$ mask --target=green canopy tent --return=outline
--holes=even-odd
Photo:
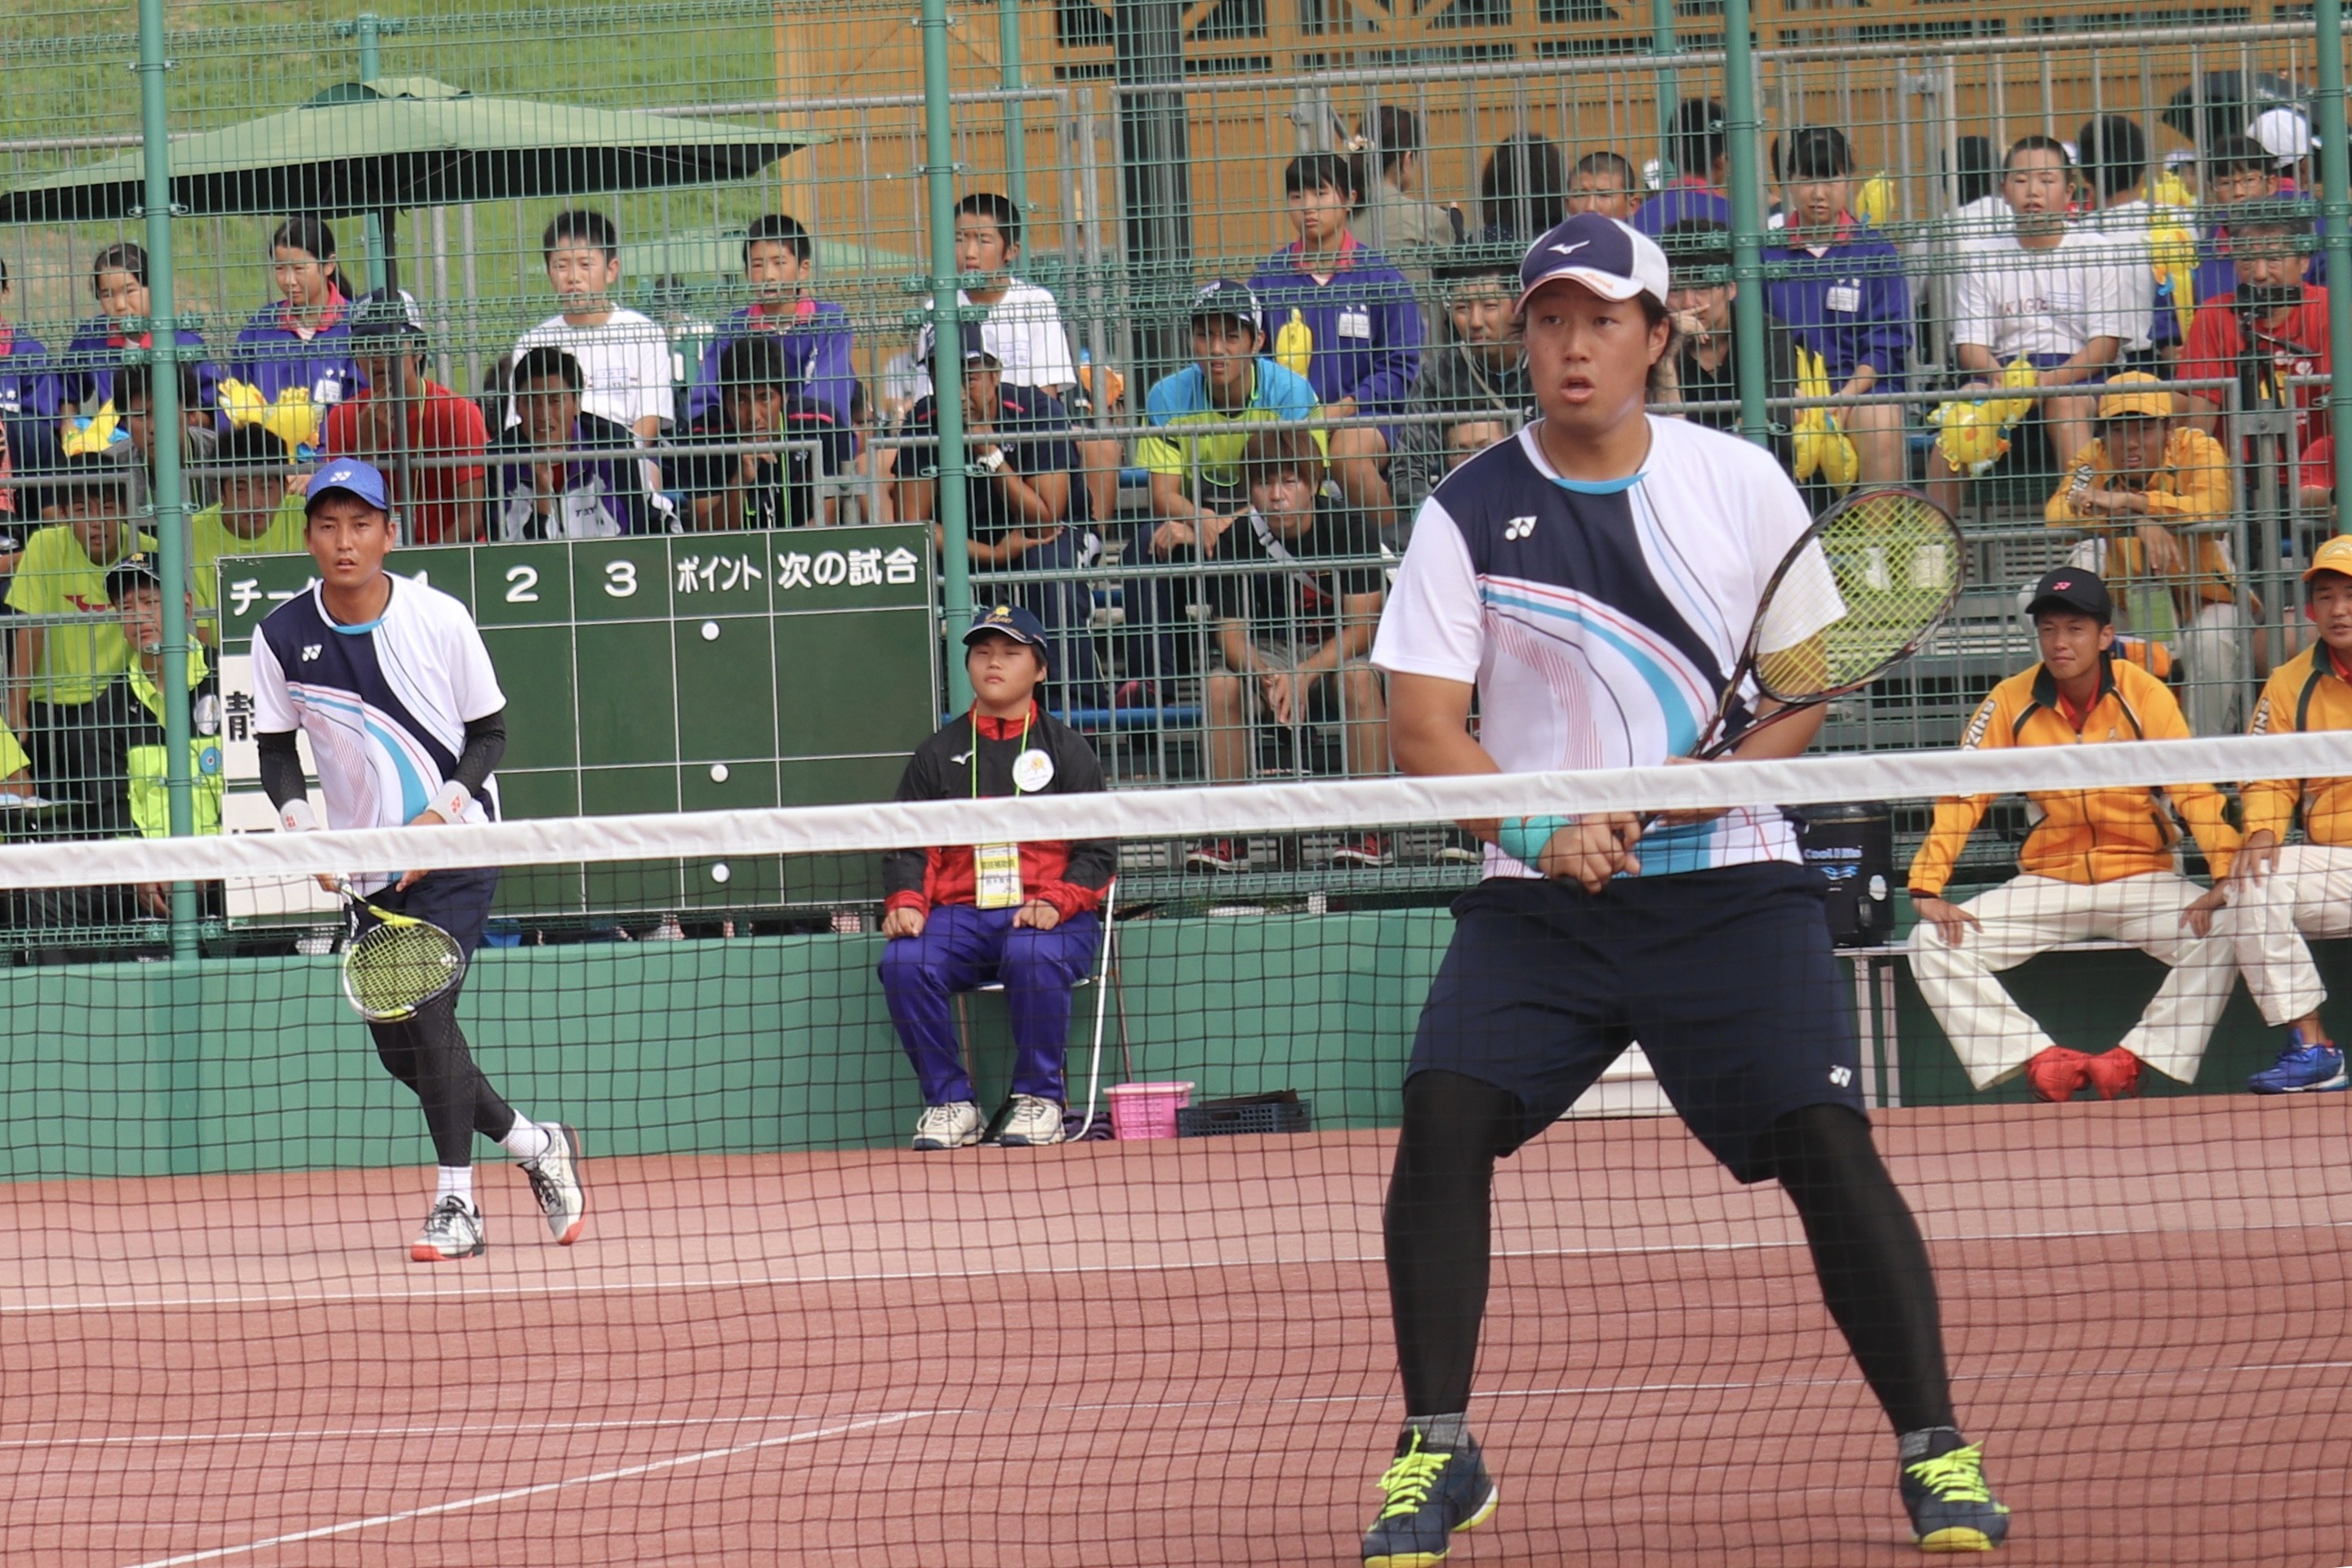
[[[399,210],[513,199],[629,192],[740,181],[803,147],[824,142],[823,135],[648,113],[482,96],[427,78],[396,78],[331,87],[299,108],[175,142],[169,152],[174,206],[191,216],[374,214],[383,224],[386,286],[397,287],[394,217]],[[144,205],[144,154],[137,152],[24,183],[0,196],[0,224],[119,222]]]

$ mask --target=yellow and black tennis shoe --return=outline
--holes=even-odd
[[[1433,1568],[1448,1555],[1453,1533],[1475,1528],[1491,1519],[1500,1497],[1475,1442],[1466,1437],[1451,1452],[1430,1450],[1417,1427],[1407,1426],[1393,1461],[1378,1483],[1384,1495],[1383,1507],[1363,1541],[1362,1559],[1366,1568]]]
[[[1981,1448],[1961,1443],[1958,1433],[1946,1429],[1932,1435],[1924,1456],[1902,1466],[1900,1489],[1913,1525],[1915,1542],[1925,1553],[1951,1553],[1991,1551],[2003,1543],[2009,1528],[2009,1509],[1993,1499],[1983,1473]]]

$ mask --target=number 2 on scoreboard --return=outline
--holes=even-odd
[[[508,585],[504,602],[509,604],[534,604],[540,602],[538,570],[533,566],[519,564],[508,569],[504,576]]]

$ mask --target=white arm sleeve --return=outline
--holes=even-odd
[[[1484,621],[1480,589],[1466,543],[1454,520],[1433,497],[1423,503],[1395,583],[1381,617],[1370,661],[1383,670],[1468,682],[1475,681],[1483,659]]]

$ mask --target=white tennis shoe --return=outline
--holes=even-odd
[[[467,1200],[452,1194],[437,1199],[410,1252],[413,1262],[436,1262],[478,1257],[487,1250],[486,1228],[481,1212]]]
[[[963,1148],[977,1143],[984,1125],[976,1104],[969,1100],[926,1107],[919,1119],[911,1146],[915,1151],[931,1152]]]
[[[998,1138],[1003,1146],[1021,1147],[1054,1145],[1066,1141],[1064,1106],[1036,1096],[1014,1095],[1013,1110]]]
[[[544,1123],[551,1141],[547,1149],[535,1158],[520,1163],[549,1226],[551,1236],[559,1246],[570,1246],[578,1239],[584,1226],[585,1196],[579,1169],[583,1145],[577,1130],[565,1123]]]

